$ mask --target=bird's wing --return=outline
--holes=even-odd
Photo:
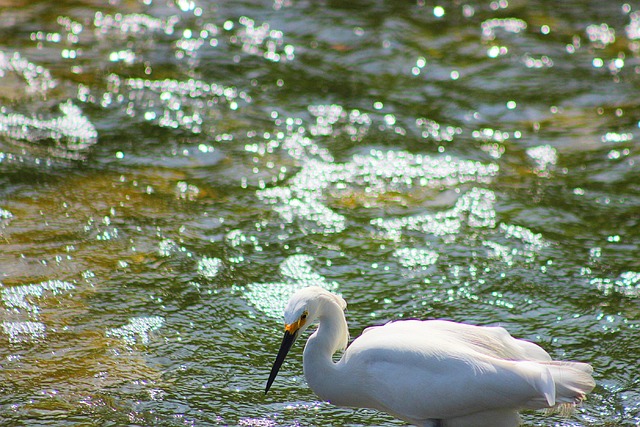
[[[467,346],[481,353],[498,358],[510,360],[552,361],[551,357],[546,351],[536,344],[528,341],[512,337],[506,329],[496,326],[478,326],[442,320],[432,320],[426,321],[412,320],[390,322],[384,325],[367,328],[363,333],[369,333],[369,336],[380,335],[403,334],[420,337],[446,338],[449,342],[455,342],[462,346]]]
[[[484,328],[469,329],[451,322],[431,322],[407,321],[393,323],[367,331],[348,348],[343,359],[343,368],[350,371],[347,376],[361,382],[352,389],[361,389],[357,404],[383,410],[408,421],[455,417],[496,408],[543,407],[553,405],[555,398],[555,390],[552,377],[545,367],[535,362],[507,360],[502,355],[511,352],[527,353],[505,337],[501,331]]]

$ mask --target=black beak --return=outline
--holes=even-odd
[[[280,368],[284,361],[289,351],[296,339],[298,335],[297,329],[295,332],[291,333],[289,331],[285,331],[283,339],[279,350],[272,368],[266,385],[265,394],[268,392],[278,373]]]

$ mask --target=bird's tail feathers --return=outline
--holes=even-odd
[[[596,386],[591,374],[593,371],[591,366],[585,363],[560,361],[536,362],[523,361],[518,364],[527,381],[539,392],[538,397],[531,399],[525,404],[528,409],[546,409],[550,412],[557,412],[563,414],[570,414],[574,407],[585,399],[586,395]]]
[[[522,361],[517,363],[527,382],[539,393],[539,397],[532,399],[527,402],[527,407],[531,409],[540,409],[555,406],[556,402],[556,388],[552,374],[543,363],[536,362]]]
[[[556,402],[557,406],[568,405],[569,408],[583,401],[585,397],[595,386],[595,382],[591,374],[593,370],[591,366],[585,363],[575,362],[553,361],[547,362],[540,363],[548,369],[555,383],[556,393]]]

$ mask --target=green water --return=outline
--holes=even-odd
[[[281,308],[292,290],[312,283],[340,292],[349,303],[347,314],[352,337],[370,325],[401,317],[445,318],[477,324],[501,324],[515,336],[539,342],[554,358],[591,362],[598,386],[572,418],[524,413],[525,426],[634,426],[640,423],[640,144],[640,4],[594,1],[233,1],[162,1],[60,2],[8,0],[0,11],[0,425],[324,426],[387,426],[403,424],[375,411],[340,409],[318,401],[303,381],[300,342],[296,345],[267,397],[263,389],[282,334]]]

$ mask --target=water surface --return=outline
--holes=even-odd
[[[554,358],[586,361],[594,365],[597,388],[572,418],[524,413],[525,426],[633,426],[640,423],[640,303],[640,145],[640,9],[637,4],[595,1],[415,1],[161,1],[61,2],[9,0],[0,11],[0,213],[0,418],[8,425],[94,425],[387,426],[403,424],[375,411],[340,409],[318,401],[305,384],[301,365],[302,343],[296,346],[267,397],[262,390],[282,335],[282,307],[293,290],[313,284],[341,293],[349,303],[347,314],[352,337],[367,326],[402,317],[439,318],[507,327],[513,335],[540,343]]]

